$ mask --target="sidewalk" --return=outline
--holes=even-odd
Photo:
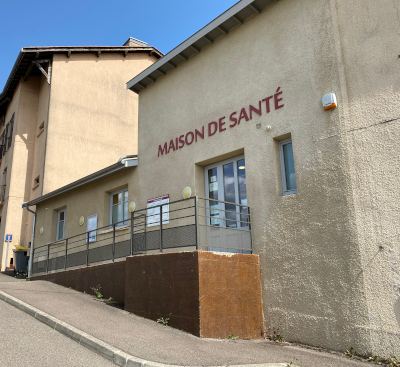
[[[256,341],[201,339],[186,333],[134,315],[96,300],[91,296],[44,281],[10,281],[9,277],[0,274],[0,290],[82,331],[131,355],[145,360],[164,364],[188,366],[218,366],[252,364],[281,363],[291,363],[296,357],[298,365],[305,366],[366,366],[365,362],[361,362],[337,355],[291,346],[281,346],[262,340]]]

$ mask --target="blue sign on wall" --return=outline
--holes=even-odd
[[[6,239],[4,240],[8,241],[12,241],[12,234],[6,234]]]

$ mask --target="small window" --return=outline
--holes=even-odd
[[[292,143],[291,139],[287,139],[279,142],[280,157],[281,171],[282,179],[283,195],[293,194],[297,192],[297,187],[295,173]]]
[[[60,241],[64,239],[65,237],[65,225],[66,213],[66,209],[63,209],[58,211],[57,228],[57,230],[56,241]]]
[[[116,224],[116,226],[126,226],[127,224],[126,220],[128,219],[128,189],[126,188],[121,190],[111,193],[110,198],[110,224]]]
[[[37,186],[39,184],[40,180],[40,176],[37,176],[34,180],[34,186]]]
[[[43,128],[44,130],[44,121],[40,124],[39,129],[39,133]]]

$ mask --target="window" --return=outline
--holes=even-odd
[[[41,132],[42,129],[43,131],[44,127],[44,121],[40,124],[39,128],[39,132]]]
[[[40,180],[40,176],[37,176],[34,180],[34,184],[33,188],[36,188],[39,184]]]
[[[8,139],[8,144],[7,149],[10,148],[10,147],[12,143],[13,132],[14,118],[14,113],[12,117],[12,118],[9,124],[10,124],[10,127]]]
[[[126,220],[128,219],[128,189],[126,188],[121,190],[111,193],[110,198],[110,224],[116,224],[116,226],[126,226],[127,224]]]
[[[57,228],[57,230],[56,241],[60,241],[64,239],[65,237],[65,225],[66,213],[66,209],[63,209],[58,211]]]
[[[291,139],[287,139],[280,142],[279,143],[280,157],[281,173],[282,179],[283,195],[293,194],[297,192],[297,187],[295,173],[293,153],[292,143]]]

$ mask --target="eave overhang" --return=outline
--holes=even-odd
[[[129,53],[148,53],[158,58],[160,58],[164,55],[154,47],[148,46],[133,47],[131,46],[50,46],[46,47],[26,47],[22,48],[11,71],[3,90],[0,94],[0,115],[4,113],[8,104],[12,99],[16,88],[21,78],[27,78],[32,67],[32,63],[36,60],[51,59],[54,54],[64,54],[69,58],[71,54],[82,53],[92,53],[99,56],[103,53],[120,53],[125,56]]]
[[[133,156],[129,156],[130,158],[126,160],[122,158],[116,163],[92,174],[84,177],[58,189],[51,192],[40,197],[30,201],[22,204],[22,208],[36,205],[47,200],[76,189],[80,187],[114,174],[129,168],[134,167],[138,165],[138,158],[133,158]]]
[[[127,88],[137,93],[144,89],[149,85],[153,83],[159,78],[167,74],[167,72],[175,68],[179,65],[187,61],[191,57],[201,51],[201,49],[211,44],[217,39],[228,34],[233,29],[243,24],[244,21],[254,15],[259,13],[269,4],[278,0],[241,0],[206,26],[178,46],[142,72],[132,79],[127,84]]]

